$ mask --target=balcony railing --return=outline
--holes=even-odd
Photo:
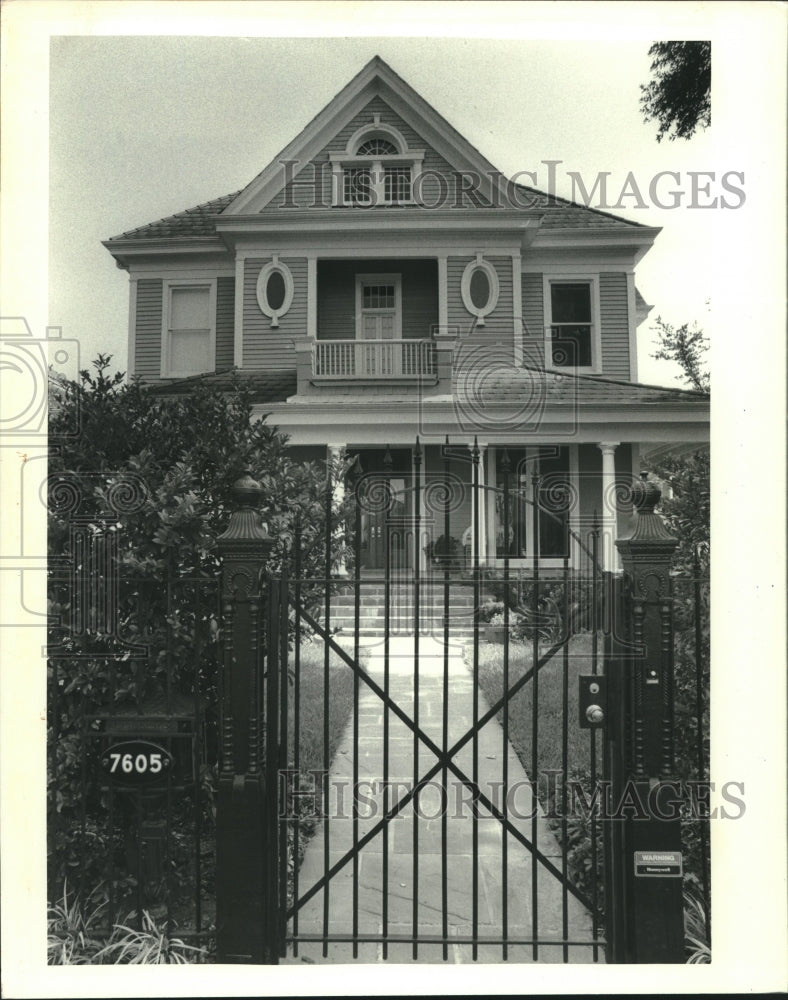
[[[314,350],[314,376],[327,379],[365,379],[414,378],[422,376],[435,376],[437,372],[436,349],[432,340],[337,340],[315,341]]]

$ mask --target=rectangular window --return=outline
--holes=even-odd
[[[556,367],[591,367],[593,363],[592,350],[592,332],[593,326],[591,296],[591,284],[587,282],[550,282],[550,304],[551,308],[550,327],[550,363]]]
[[[391,309],[395,308],[395,285],[365,285],[363,287],[363,309],[380,309],[382,308]]]
[[[384,200],[388,203],[398,204],[411,201],[411,166],[393,166],[384,168]]]
[[[351,205],[366,205],[371,201],[372,179],[371,171],[366,168],[347,168],[344,172],[343,182],[344,186],[344,203]]]
[[[569,453],[567,447],[543,447],[545,448],[496,449],[496,555],[502,559],[507,553],[511,559],[529,558],[536,549],[540,558],[564,558],[568,553],[568,538],[569,500]],[[503,467],[505,453],[509,461],[508,486],[508,516],[505,516],[504,503],[505,472]],[[539,476],[536,504],[533,479],[534,474]]]
[[[168,285],[162,365],[162,377],[185,377],[214,370],[215,328],[215,288],[213,284],[173,284]]]

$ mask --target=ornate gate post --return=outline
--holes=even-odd
[[[266,801],[262,715],[262,653],[259,643],[262,609],[261,581],[272,543],[257,511],[263,492],[247,471],[234,483],[231,493],[235,506],[227,529],[216,539],[222,561],[221,590],[224,653],[220,692],[220,765],[217,802],[216,884],[218,960],[223,963],[264,963],[272,961],[272,950],[266,940],[271,889],[266,883],[265,809]]]
[[[661,496],[660,490],[644,476],[634,487],[633,500],[637,512],[634,532],[630,538],[616,541],[623,562],[623,635],[625,655],[620,699],[624,786],[615,790],[624,797],[614,804],[624,816],[620,875],[625,917],[622,928],[625,940],[619,954],[624,961],[639,963],[682,963],[684,959],[683,898],[681,827],[679,812],[680,789],[674,782],[673,697],[673,607],[670,565],[677,543],[654,510]]]

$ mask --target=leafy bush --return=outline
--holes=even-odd
[[[102,935],[101,928],[108,901],[101,887],[94,889],[83,903],[78,895],[68,898],[68,886],[64,885],[62,900],[48,909],[47,963],[51,965],[122,964],[183,964],[205,961],[208,949],[187,944],[181,938],[167,936],[147,911],[143,911],[142,924],[139,930],[122,923],[114,923],[109,936]]]
[[[436,540],[430,540],[424,548],[425,553],[429,562],[441,568],[460,568],[462,563],[460,541],[453,536],[440,535]]]
[[[225,394],[197,384],[188,396],[161,398],[149,388],[109,371],[110,359],[99,355],[94,372],[82,371],[77,381],[51,381],[50,440],[56,444],[49,462],[49,676],[50,692],[48,777],[50,898],[60,897],[67,876],[79,874],[82,885],[94,884],[116,872],[111,890],[118,907],[134,883],[127,861],[130,846],[126,835],[109,826],[110,805],[97,780],[101,739],[100,716],[180,699],[190,706],[198,694],[202,777],[194,784],[202,801],[173,802],[173,830],[177,833],[198,808],[211,826],[212,779],[218,756],[217,717],[220,625],[216,595],[218,560],[216,538],[228,525],[232,483],[247,469],[263,488],[261,515],[274,541],[268,567],[275,572],[289,566],[297,522],[302,525],[304,576],[323,575],[326,502],[339,470],[289,459],[284,438],[264,420],[252,420],[252,399],[239,381]],[[347,513],[342,505],[332,500],[332,522],[337,529],[331,555],[353,565],[341,532]],[[90,587],[75,589],[71,575],[85,559],[95,560]],[[103,583],[112,606],[108,615],[98,583]]]

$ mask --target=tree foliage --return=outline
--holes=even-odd
[[[648,53],[652,59],[650,70],[653,76],[649,83],[641,86],[640,106],[646,122],[654,121],[658,124],[657,139],[659,143],[666,134],[671,141],[677,138],[690,139],[698,128],[708,128],[711,122],[711,41],[665,41],[653,43]]]
[[[706,780],[708,776],[710,717],[710,588],[708,579],[710,560],[710,456],[707,447],[687,454],[669,454],[647,464],[649,471],[671,487],[672,496],[663,498],[659,508],[678,544],[673,561],[674,623],[675,628],[674,719],[675,777],[685,781]],[[706,362],[708,339],[696,323],[675,327],[657,318],[658,345],[654,358],[678,363],[684,379],[693,390],[709,392],[710,378]],[[687,811],[682,828],[686,878],[696,887],[709,877],[708,858],[702,847],[704,833],[708,847],[708,825]]]
[[[50,387],[50,454],[48,483],[50,748],[48,784],[53,883],[91,863],[96,871],[84,874],[90,886],[112,868],[106,859],[124,848],[107,842],[107,802],[99,781],[99,716],[140,711],[149,703],[177,698],[202,705],[207,795],[217,752],[216,727],[221,628],[217,598],[217,537],[227,526],[232,505],[231,486],[245,469],[264,487],[261,516],[275,542],[268,567],[275,572],[290,561],[296,518],[303,524],[304,576],[324,574],[326,505],[331,505],[332,524],[341,525],[345,513],[335,489],[337,470],[290,459],[284,437],[264,420],[253,420],[251,398],[239,383],[225,394],[196,385],[190,395],[163,399],[138,382],[110,372],[111,358],[99,355],[93,372],[81,371],[78,381],[53,380]],[[346,554],[341,537],[335,537],[332,551],[335,561]]]
[[[657,360],[665,360],[674,362],[680,367],[683,378],[692,389],[702,392],[710,392],[710,377],[706,362],[706,357],[709,345],[706,335],[696,322],[691,325],[685,324],[675,328],[657,316],[655,326],[659,341],[658,348],[653,357]]]

